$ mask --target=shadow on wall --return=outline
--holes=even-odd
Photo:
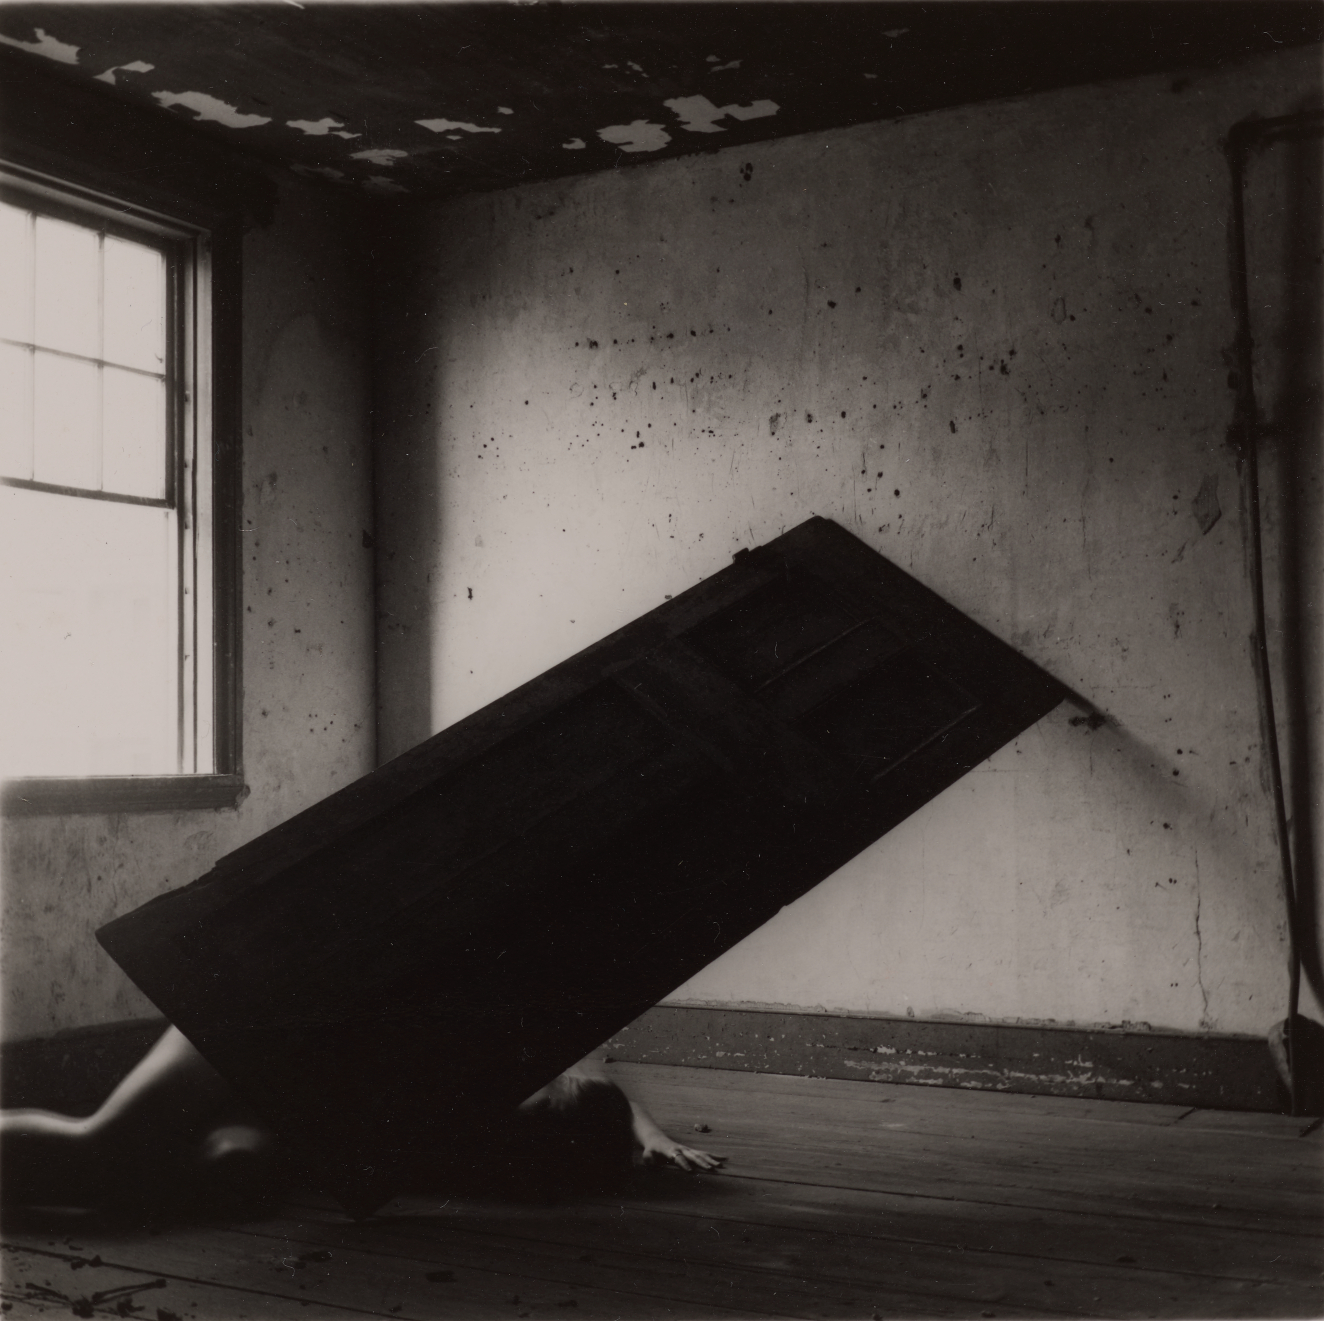
[[[379,763],[412,748],[436,732],[433,722],[433,681],[435,638],[434,572],[406,572],[415,556],[429,553],[441,540],[442,501],[439,433],[446,401],[439,396],[442,351],[427,325],[429,274],[418,270],[415,254],[426,250],[424,218],[398,214],[375,226],[368,255],[374,291],[374,404],[373,409],[376,638],[378,690],[375,698]]]
[[[1319,135],[1267,143],[1249,163],[1246,192],[1248,277],[1265,477],[1266,556],[1277,560],[1278,597],[1268,605],[1279,627],[1271,630],[1271,646],[1278,650],[1275,693],[1293,846],[1302,970],[1317,999],[1324,1003],[1324,963],[1321,959],[1318,861],[1322,824],[1315,808],[1324,776],[1324,616],[1318,591],[1324,555],[1324,458],[1321,453],[1322,356],[1324,352],[1324,156]]]

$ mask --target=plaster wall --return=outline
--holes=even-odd
[[[383,759],[407,748],[812,514],[834,518],[1098,706],[1109,720],[1095,729],[1066,704],[683,987],[672,1002],[780,1005],[831,1011],[1260,1033],[1285,1012],[1284,930],[1250,652],[1251,613],[1241,476],[1225,437],[1232,414],[1227,169],[1219,142],[1233,122],[1319,103],[1320,52],[1307,48],[1215,73],[1129,80],[826,133],[436,205],[400,225],[378,343],[379,731]]]
[[[1253,387],[1256,398],[1268,587],[1266,607],[1287,813],[1291,823],[1302,957],[1307,984],[1316,994],[1322,979],[1318,873],[1324,834],[1322,745],[1324,732],[1324,637],[1321,627],[1321,586],[1324,582],[1324,448],[1321,436],[1324,393],[1324,223],[1320,217],[1324,188],[1324,158],[1318,137],[1272,137],[1249,155],[1245,168],[1247,294],[1254,347]]]
[[[12,1040],[72,1027],[145,1016],[156,1012],[95,943],[95,928],[167,889],[193,880],[228,851],[369,770],[374,763],[372,592],[370,460],[365,305],[345,226],[322,196],[293,183],[283,186],[275,222],[245,236],[243,284],[242,696],[245,800],[234,810],[19,817],[2,821],[4,1036]]]

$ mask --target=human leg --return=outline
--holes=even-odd
[[[113,1198],[135,1200],[159,1195],[201,1151],[205,1137],[222,1124],[252,1126],[253,1121],[229,1087],[176,1028],[170,1028],[91,1116],[76,1118],[39,1110],[0,1111],[0,1194],[6,1202],[93,1204]],[[228,1153],[235,1145],[233,1141],[219,1149]]]

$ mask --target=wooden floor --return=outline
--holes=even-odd
[[[652,1066],[612,1066],[671,1132],[730,1156],[728,1172],[713,1177],[652,1170],[624,1195],[597,1196],[550,1206],[411,1199],[394,1202],[375,1220],[355,1225],[319,1196],[299,1197],[275,1218],[244,1224],[113,1231],[95,1224],[5,1231],[3,1310],[12,1317],[49,1313],[238,1321],[242,1318],[410,1318],[1007,1317],[1027,1316],[1312,1317],[1323,1316],[1324,1135],[1308,1121],[1272,1116]]]

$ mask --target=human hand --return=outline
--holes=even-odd
[[[642,1143],[642,1159],[645,1164],[667,1163],[673,1164],[686,1171],[695,1172],[701,1170],[716,1171],[726,1162],[726,1157],[683,1145],[659,1131],[647,1136]]]

